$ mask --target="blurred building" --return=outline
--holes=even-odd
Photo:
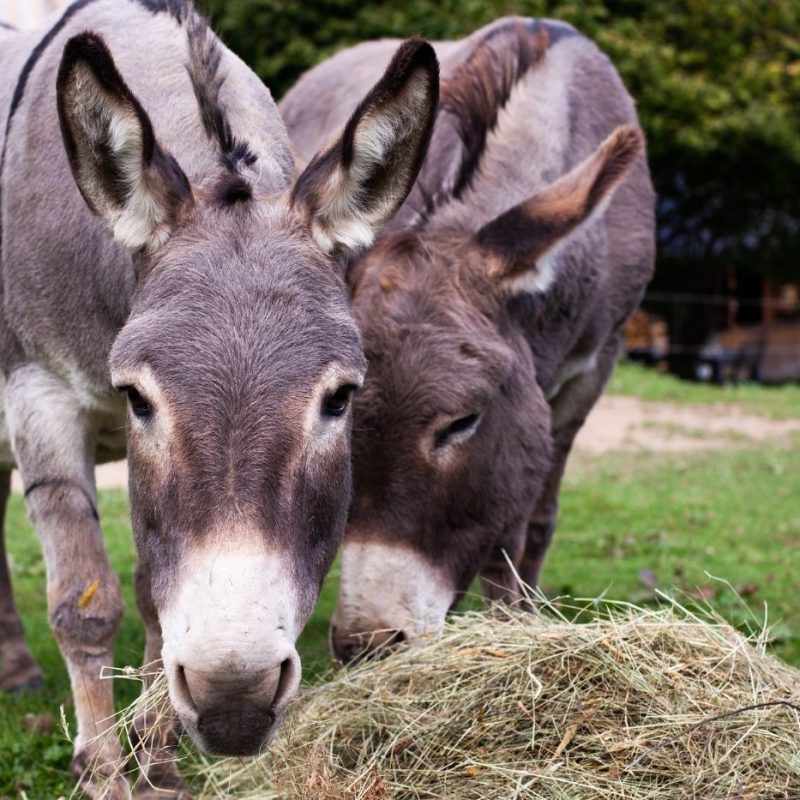
[[[34,28],[40,26],[46,18],[58,10],[67,6],[71,0],[0,0],[0,20],[20,28]]]
[[[724,276],[724,281],[706,281],[702,270],[689,277],[661,268],[646,294],[643,307],[631,319],[625,329],[625,347],[630,357],[674,372],[684,377],[721,383],[752,380],[768,383],[800,382],[800,281],[783,278],[770,279],[743,267],[731,267]]]

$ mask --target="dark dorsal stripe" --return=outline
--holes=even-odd
[[[194,11],[192,4],[189,0],[135,0],[143,7],[155,14],[160,13],[168,13],[179,22],[183,23]]]
[[[209,136],[217,141],[220,148],[223,165],[231,172],[236,172],[240,161],[249,166],[256,162],[257,157],[247,144],[234,136],[229,122],[219,101],[219,91],[224,80],[217,75],[221,57],[221,50],[205,19],[196,12],[190,0],[132,0],[153,14],[166,13],[187,28],[192,63],[187,65],[198,102],[205,130]],[[85,8],[93,4],[97,0],[78,0],[69,6],[31,52],[18,77],[5,126],[5,138],[0,155],[0,182],[1,186],[9,137],[14,116],[22,101],[29,78],[34,68],[49,45],[71,19]],[[236,201],[243,199],[245,192],[240,184],[235,192],[226,192],[221,196],[235,196]],[[0,246],[2,243],[2,227],[0,223]],[[2,196],[0,192],[0,211],[2,208]]]
[[[79,0],[66,9],[64,13],[31,52],[19,75],[13,96],[5,126],[5,136],[0,154],[0,257],[2,253],[2,239],[3,235],[2,222],[2,178],[4,170],[9,135],[14,115],[22,100],[29,77],[34,67],[51,41],[63,28],[70,19],[83,9],[92,4],[96,0]]]
[[[74,4],[68,7],[56,23],[45,35],[33,50],[26,61],[18,78],[11,104],[6,126],[6,138],[8,135],[13,117],[23,97],[28,80],[33,69],[50,43],[64,27],[71,18],[86,7],[92,4],[96,0],[78,0]]]
[[[64,27],[70,19],[83,9],[96,1],[94,0],[77,0],[65,10],[63,14],[55,24],[45,35],[30,54],[18,78],[6,124],[6,137],[8,135],[13,117],[23,97],[30,74],[43,53],[50,43]],[[184,0],[134,0],[153,13],[169,13],[181,22],[192,6]],[[4,23],[0,23],[4,27],[15,30],[13,26]],[[2,164],[0,162],[0,173]]]

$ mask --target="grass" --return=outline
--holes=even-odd
[[[664,375],[635,363],[623,362],[617,367],[607,389],[608,394],[636,396],[647,401],[653,401],[705,405],[718,403],[735,404],[752,413],[776,419],[796,418],[800,413],[800,384],[791,384],[776,386],[764,386],[752,383],[718,386],[712,384],[683,381],[671,375]]]
[[[42,694],[17,696],[0,695],[0,798],[22,797],[22,791],[32,800],[69,795],[72,787],[69,771],[72,748],[59,725],[59,705],[65,705],[70,725],[72,721],[69,679],[47,622],[44,568],[39,543],[28,520],[22,498],[16,494],[11,497],[6,523],[6,539],[10,553],[16,600],[25,624],[27,640],[44,671],[47,688]],[[116,647],[115,657],[118,664],[141,663],[144,645],[143,629],[137,617],[133,591],[133,574],[135,559],[129,524],[127,498],[123,491],[109,491],[100,493],[99,508],[111,560],[121,578],[126,607]],[[48,715],[54,719],[53,730],[39,733],[30,731],[25,718],[29,715]],[[120,705],[131,701],[136,687],[124,681],[118,681],[117,700]]]
[[[701,602],[707,601],[735,624],[748,619],[747,607],[762,620],[766,613],[773,628],[774,652],[800,667],[800,575],[795,568],[800,554],[800,451],[788,448],[770,447],[666,458],[655,454],[609,455],[566,475],[562,496],[561,521],[543,577],[543,589],[548,593],[593,597],[601,594],[642,604],[654,599],[654,588],[677,589]]]
[[[797,448],[773,445],[687,456],[616,454],[582,461],[567,474],[562,494],[560,525],[543,578],[543,589],[550,594],[600,595],[643,603],[654,601],[654,587],[680,589],[709,604],[733,621],[743,625],[748,615],[740,600],[722,583],[709,578],[709,574],[729,581],[755,615],[762,619],[766,605],[775,633],[774,651],[800,667],[800,575],[795,568],[800,556],[800,453]],[[47,690],[39,696],[0,697],[0,800],[24,795],[32,800],[70,794],[71,782],[68,774],[71,746],[58,726],[58,705],[64,704],[71,725],[68,679],[46,621],[43,565],[40,549],[19,495],[12,498],[6,527],[17,600],[25,621],[27,637],[46,674]],[[703,403],[734,399],[750,410],[776,417],[800,414],[800,389],[747,387],[719,390],[713,387],[688,385],[624,364],[613,380],[611,390],[672,402]],[[121,575],[127,608],[116,648],[116,665],[139,664],[143,648],[143,633],[136,615],[131,584],[135,558],[131,541],[125,494],[117,490],[100,493],[100,510],[112,563]],[[328,666],[327,625],[335,601],[339,567],[335,567],[325,584],[319,605],[300,642],[306,677],[312,678]],[[52,731],[31,733],[25,715],[50,715],[55,722]],[[119,680],[116,685],[119,706],[129,703],[137,684]]]

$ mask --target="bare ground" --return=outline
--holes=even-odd
[[[647,402],[634,397],[608,395],[601,398],[577,438],[576,449],[579,454],[591,456],[617,451],[674,453],[702,451],[756,445],[763,442],[785,441],[800,433],[800,420],[774,420],[746,412],[737,406],[728,404],[704,405],[687,405]],[[127,484],[126,462],[100,465],[96,472],[98,488],[125,488]],[[15,470],[12,484],[15,491],[22,491],[19,475]]]
[[[756,445],[765,442],[788,441],[800,432],[800,419],[786,420],[775,420],[750,413],[730,404],[692,405],[646,402],[634,397],[608,395],[603,397],[588,418],[576,441],[576,450],[588,454],[600,454],[613,451],[643,451],[669,453],[700,451]]]

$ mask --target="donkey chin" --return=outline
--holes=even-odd
[[[370,655],[386,654],[395,644],[410,641],[439,630],[445,622],[446,615],[457,599],[455,587],[442,571],[436,568],[421,554],[405,546],[368,542],[345,542],[342,553],[342,574],[338,604],[331,621],[330,642],[333,655],[340,663],[349,663]]]
[[[162,657],[173,707],[185,729],[199,747],[210,754],[234,756],[255,755],[268,745],[300,683],[300,660],[294,645],[299,629],[293,586],[277,558],[255,548],[237,553],[209,552],[205,558],[196,553],[182,571],[184,579],[174,601],[160,615],[163,637]]]

